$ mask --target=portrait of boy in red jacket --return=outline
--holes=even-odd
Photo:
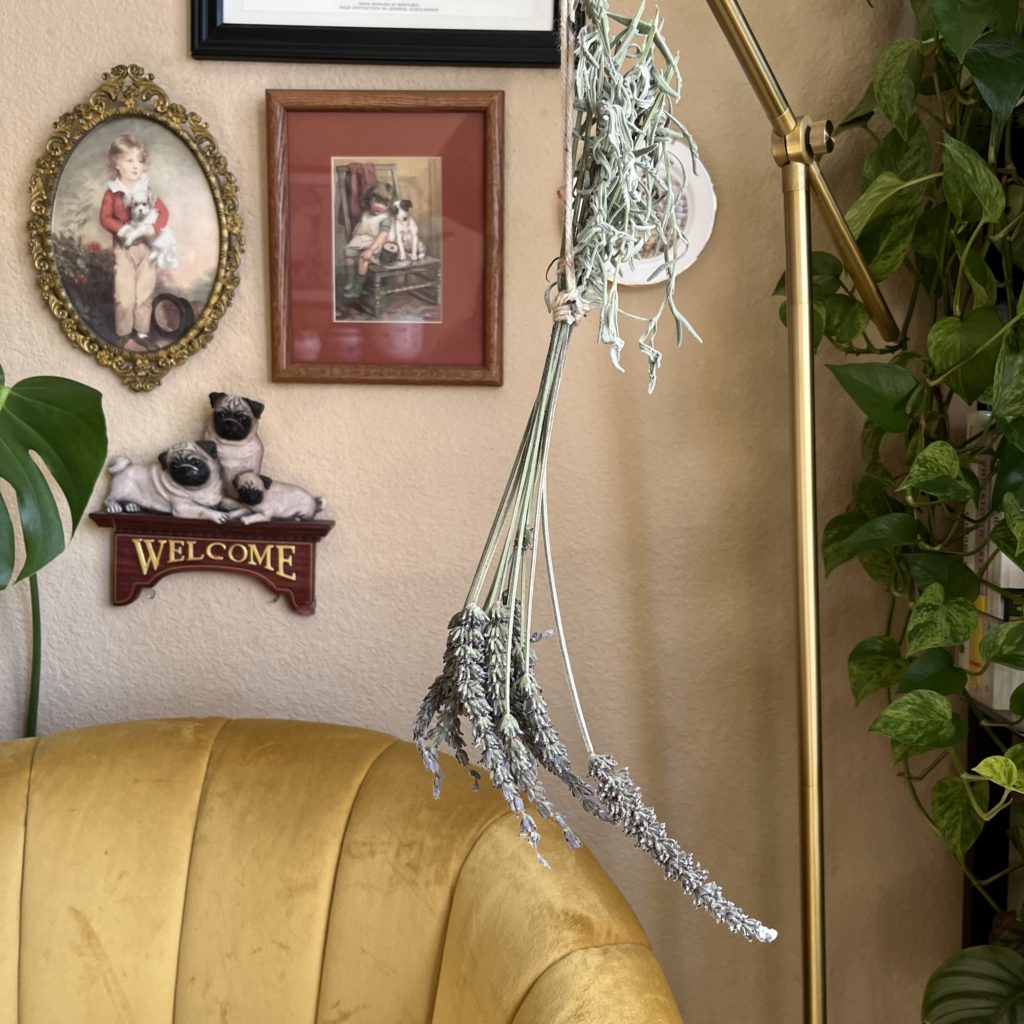
[[[164,202],[152,194],[148,173],[149,159],[147,149],[139,137],[133,134],[120,134],[111,143],[108,154],[108,165],[111,176],[101,201],[100,224],[112,234],[114,255],[114,325],[119,345],[128,351],[145,352],[152,348],[148,343],[151,327],[153,301],[157,283],[158,244],[163,233],[165,243],[170,239],[166,232],[170,214]]]

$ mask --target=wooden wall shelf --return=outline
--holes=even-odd
[[[258,579],[276,593],[285,595],[294,611],[310,616],[315,610],[316,549],[319,542],[335,525],[334,520],[277,521],[248,525],[238,523],[216,524],[203,520],[178,518],[165,514],[91,512],[90,517],[98,526],[113,529],[112,598],[115,606],[133,603],[142,589],[151,587],[170,574],[192,571],[217,571],[241,574]]]

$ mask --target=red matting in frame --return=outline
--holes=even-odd
[[[501,384],[501,93],[342,93],[269,91],[268,96],[268,140],[271,148],[272,290],[274,322],[274,380]],[[386,313],[379,319],[335,319],[337,261],[343,263],[343,250],[334,255],[336,212],[332,191],[332,160],[427,158],[440,159],[441,253],[426,253],[440,259],[440,322],[386,321]]]

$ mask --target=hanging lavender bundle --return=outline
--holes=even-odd
[[[730,903],[700,864],[671,837],[625,768],[610,756],[595,753],[578,698],[560,616],[548,524],[546,476],[555,406],[573,328],[593,307],[600,307],[598,336],[621,371],[622,319],[640,321],[639,347],[649,362],[648,391],[653,390],[662,355],[653,345],[662,314],[667,307],[675,323],[677,342],[693,331],[674,302],[674,265],[682,238],[676,218],[676,183],[684,168],[672,167],[669,146],[678,139],[694,144],[670,110],[679,93],[678,64],[661,36],[661,19],[627,18],[608,12],[606,0],[579,0],[586,22],[575,45],[575,71],[566,70],[566,214],[557,282],[545,297],[555,321],[539,390],[464,607],[450,621],[442,671],[424,697],[413,732],[425,765],[434,775],[434,795],[440,795],[442,774],[437,750],[445,743],[478,781],[481,773],[471,765],[464,724],[478,761],[520,822],[520,830],[543,863],[534,813],[554,819],[573,848],[580,843],[545,791],[542,769],[564,785],[589,814],[618,826],[701,908],[746,939],[771,943],[777,933]],[[589,760],[586,779],[576,773],[551,718],[535,673],[533,606],[541,546],[565,675]],[[653,235],[665,256],[667,275],[663,300],[653,318],[637,317],[618,307],[617,270],[635,259]],[[572,64],[567,0],[562,0],[563,66]]]

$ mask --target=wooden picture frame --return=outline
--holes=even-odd
[[[499,91],[432,92],[267,90],[272,340],[272,379],[279,382],[317,382],[500,385],[502,380],[503,252],[503,93]]]
[[[482,14],[447,16],[445,0],[429,5],[434,9],[431,14],[410,12],[410,4],[392,0],[395,10],[389,11],[385,3],[377,15],[388,27],[367,25],[368,15],[356,13],[292,14],[286,3],[280,3],[276,12],[272,10],[246,16],[243,0],[191,0],[191,55],[198,59],[219,59],[408,64],[487,65],[554,67],[559,66],[558,3],[552,1],[550,19],[542,0],[529,5],[520,0],[520,6],[539,11],[529,17],[530,28],[494,28],[496,14],[509,8],[495,2],[481,5]],[[355,3],[336,5],[355,8]]]
[[[205,121],[176,102],[139,65],[118,65],[102,76],[102,82],[86,101],[58,118],[31,178],[30,250],[42,295],[70,342],[113,371],[128,386],[139,393],[154,390],[164,375],[208,344],[238,285],[243,239],[236,182]]]

